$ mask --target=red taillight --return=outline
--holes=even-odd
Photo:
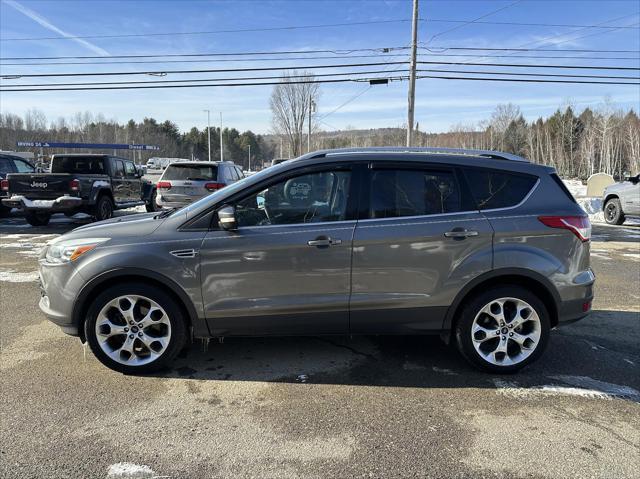
[[[0,182],[0,189],[3,191],[8,191],[9,189],[9,181],[6,179],[2,179]]]
[[[70,181],[69,186],[70,190],[73,191],[79,191],[80,187],[80,182],[78,179],[74,179]]]
[[[544,224],[549,227],[554,228],[567,229],[577,236],[581,241],[586,242],[590,240],[591,234],[591,225],[588,216],[542,216],[537,218]]]
[[[212,192],[220,189],[224,187],[225,185],[222,183],[212,182],[208,182],[210,183],[206,183],[204,186],[207,190]]]
[[[170,182],[168,181],[161,181],[157,183],[157,188],[160,189],[171,189],[172,186]]]

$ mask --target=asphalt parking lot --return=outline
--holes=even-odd
[[[227,339],[222,344],[195,342],[170,371],[149,377],[127,377],[104,368],[76,338],[67,337],[38,312],[37,252],[47,241],[87,220],[54,219],[48,228],[31,228],[19,217],[0,220],[0,295],[1,327],[0,478],[199,477],[397,477],[638,478],[640,466],[640,226],[594,226],[592,260],[597,279],[593,314],[587,319],[554,332],[544,358],[517,375],[495,376],[477,372],[436,338],[368,337],[361,338]]]

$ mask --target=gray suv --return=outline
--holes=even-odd
[[[175,162],[168,165],[157,184],[157,194],[156,201],[158,206],[171,208],[181,207],[210,194],[243,178],[244,174],[241,168],[230,162],[186,161],[182,162]]]
[[[370,149],[318,151],[261,171],[179,210],[116,218],[73,230],[50,243],[40,256],[41,310],[68,333],[87,341],[98,359],[112,369],[127,373],[145,373],[166,366],[192,337],[257,336],[273,335],[438,334],[455,345],[474,366],[493,372],[512,372],[541,357],[553,327],[585,317],[591,308],[594,278],[589,259],[590,223],[552,168],[534,164],[510,154],[475,150],[378,148]]]

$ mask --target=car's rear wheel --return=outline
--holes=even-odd
[[[515,372],[540,357],[547,345],[550,333],[550,324],[549,315],[542,301],[529,290],[517,286],[498,286],[490,289],[471,298],[463,308],[456,324],[455,335],[458,348],[464,357],[472,364],[478,368],[492,372],[503,373]]]
[[[127,374],[144,374],[164,368],[171,362],[184,346],[186,339],[186,325],[181,310],[174,300],[165,292],[158,288],[140,283],[126,283],[111,288],[100,294],[90,306],[85,324],[85,335],[91,349],[98,360],[111,369]]]
[[[158,206],[156,201],[157,199],[157,190],[154,189],[151,196],[150,200],[146,203],[145,207],[147,212],[154,212],[159,210],[159,206]]]
[[[41,212],[34,213],[25,213],[25,220],[32,226],[46,226],[49,222],[52,214]]]
[[[95,207],[95,217],[97,221],[109,219],[113,216],[113,212],[114,208],[113,202],[110,197],[106,195],[101,195],[98,200]]]
[[[610,224],[620,225],[624,223],[625,219],[624,213],[623,213],[620,200],[617,198],[612,198],[607,201],[605,205],[604,210],[605,221]]]

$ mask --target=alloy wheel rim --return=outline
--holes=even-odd
[[[95,332],[98,344],[102,351],[111,359],[121,364],[131,366],[141,366],[153,362],[163,354],[168,346],[171,338],[171,326],[168,314],[158,303],[146,297],[138,295],[124,295],[113,299],[102,308],[98,315],[95,326]]]
[[[111,217],[111,213],[110,208],[107,202],[105,200],[102,205],[102,217],[106,219],[110,218]]]
[[[607,216],[609,220],[613,220],[615,218],[616,212],[616,207],[614,204],[610,203],[606,206]]]
[[[509,366],[519,364],[530,356],[537,348],[541,338],[542,326],[539,316],[533,307],[521,299],[510,297],[504,297],[493,300],[480,309],[473,321],[471,331],[471,337],[474,347],[481,358],[492,365],[503,366]]]

